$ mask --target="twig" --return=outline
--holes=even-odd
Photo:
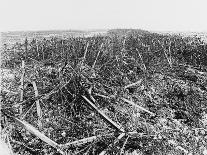
[[[34,102],[31,107],[30,107],[28,111],[26,111],[26,113],[22,116],[21,117],[22,121],[26,116],[32,109],[34,105]]]
[[[95,60],[93,65],[92,68],[93,70],[94,68],[96,63],[99,55],[101,51],[102,46],[103,48],[103,43],[102,43],[99,51],[98,52],[98,53]]]
[[[87,102],[100,116],[108,123],[116,129],[121,132],[125,132],[124,131],[121,127],[122,126],[120,126],[112,120],[97,108],[87,97],[83,96],[82,96]]]
[[[159,105],[159,103],[153,99],[154,98],[150,95],[152,94],[150,94],[145,91],[144,90],[144,94],[148,97],[149,97],[150,101],[156,103],[154,104]]]
[[[154,116],[155,114],[151,112],[148,110],[147,110],[144,108],[138,105],[131,101],[124,98],[121,98],[122,100],[132,105],[133,106],[134,106],[139,109],[148,113]]]
[[[64,48],[64,43],[62,39],[61,44],[61,50],[62,48],[61,53],[61,60],[63,60]]]
[[[45,60],[44,50],[43,45],[43,43],[41,47],[41,48],[43,56],[42,59]]]
[[[173,140],[168,140],[168,143],[174,145],[175,147],[175,149],[180,150],[186,153],[187,155],[188,152],[189,151],[180,146]]]
[[[137,51],[142,63],[143,67],[146,73],[146,70],[147,72],[146,65],[144,63],[142,56],[138,49],[135,50]]]
[[[2,89],[1,91],[8,93],[10,93],[14,95],[18,95],[19,93],[18,92],[14,92],[7,89]]]
[[[121,155],[124,153],[124,149],[129,138],[129,136],[126,137],[128,138],[126,138],[124,143],[121,149],[120,154]]]
[[[202,72],[193,68],[189,66],[186,70],[193,73],[197,76],[201,78],[204,78],[206,81],[207,77],[207,73],[206,72]]]
[[[130,137],[142,137],[149,136],[148,134],[144,133],[138,133],[137,131],[134,131],[130,132],[125,133]],[[150,135],[150,136],[154,136],[155,135]]]
[[[88,152],[88,148],[89,149],[93,146],[89,145],[87,146],[74,154],[75,155],[79,155],[87,150]]]
[[[171,48],[171,43],[170,41],[168,52],[169,50],[170,59],[169,57],[170,62],[170,66],[172,69],[172,61]]]
[[[141,83],[142,81],[142,79],[140,79],[140,80],[134,83],[128,85],[124,87],[126,89],[130,87],[132,87]]]
[[[100,66],[99,69],[100,71],[100,69],[108,64],[111,64],[117,60],[115,59],[111,60],[109,60]]]
[[[94,93],[95,95],[101,97],[105,98],[110,99],[110,97],[96,93]]]
[[[174,78],[168,75],[165,76],[172,81],[177,83],[180,87],[186,88],[190,87],[195,91],[200,91],[198,92],[203,93],[206,91],[201,90],[201,89],[189,84],[189,82],[183,80],[177,79]]]
[[[75,141],[67,143],[62,145],[63,148],[76,147],[83,145],[87,143],[89,143],[101,138],[104,138],[111,137],[115,134],[111,133],[109,134],[103,135],[99,135],[90,137]]]
[[[88,155],[89,153],[89,152],[93,146],[95,144],[91,145],[90,145],[86,152],[85,151],[84,155]]]
[[[84,64],[86,58],[87,50],[88,52],[89,43],[87,43],[86,48],[85,50],[83,59],[82,64]]]
[[[114,142],[109,145],[107,149],[102,151],[99,155],[105,155],[108,149],[112,147],[112,146],[117,144],[119,140],[123,138],[125,135],[125,133],[121,133],[115,140]]]
[[[168,56],[164,47],[163,46],[163,50],[166,58],[171,68],[172,68],[171,57],[171,53],[170,55],[170,59]],[[169,54],[170,52],[170,46],[169,48]]]
[[[35,45],[36,45],[37,56],[38,60],[40,58],[39,47],[36,41]]]
[[[29,59],[33,60],[34,61],[39,65],[43,65],[43,63],[30,57],[26,57]]]
[[[14,155],[13,151],[12,150],[12,146],[11,145],[9,136],[7,134],[7,142],[10,153],[10,155]]]

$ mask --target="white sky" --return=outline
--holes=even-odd
[[[121,28],[139,28],[147,30],[166,31],[207,31],[207,0],[0,0],[0,31],[32,30],[36,30],[73,29],[98,29]]]

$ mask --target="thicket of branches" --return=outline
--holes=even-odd
[[[2,79],[2,111],[2,135],[10,146],[12,151],[18,154],[93,154],[129,154],[135,150],[138,154],[187,154],[191,153],[200,154],[205,151],[206,121],[206,76],[207,44],[197,37],[186,37],[171,35],[164,35],[138,30],[111,30],[106,36],[82,37],[77,37],[65,39],[55,38],[39,40],[34,39],[13,45],[4,45],[2,55],[3,59],[1,67],[11,69],[15,75],[14,80]]]

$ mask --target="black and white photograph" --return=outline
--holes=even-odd
[[[0,0],[0,119],[0,155],[207,155],[207,0],[201,0]]]

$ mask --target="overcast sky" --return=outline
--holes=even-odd
[[[147,30],[164,31],[207,31],[207,0],[0,0],[0,30],[3,31],[30,30],[43,30],[66,29],[64,30],[73,29],[100,29],[123,28],[139,28]]]

